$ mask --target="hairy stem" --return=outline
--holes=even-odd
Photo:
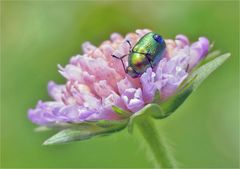
[[[177,168],[176,163],[176,159],[175,161],[174,157],[169,149],[168,143],[164,138],[162,135],[160,135],[154,124],[152,120],[148,118],[148,119],[141,120],[137,121],[137,126],[146,142],[154,157],[154,160],[158,168]]]

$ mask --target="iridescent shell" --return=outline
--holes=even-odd
[[[136,44],[131,51],[128,58],[128,62],[129,64],[127,68],[126,67],[126,72],[132,77],[138,77],[146,71],[148,67],[153,67],[159,63],[159,62],[163,57],[165,50],[166,46],[165,42],[161,36],[155,33],[151,32],[143,36]]]

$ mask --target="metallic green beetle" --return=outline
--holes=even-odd
[[[131,42],[127,40],[128,45],[129,43],[130,49],[129,53],[120,57],[118,57],[114,55],[111,55],[115,58],[120,59],[123,65],[125,72],[134,78],[141,76],[147,69],[147,68],[152,67],[152,68],[159,63],[159,62],[163,57],[165,50],[166,46],[165,42],[161,36],[155,33],[151,32],[149,32],[140,39],[132,49]],[[126,69],[123,60],[124,56],[125,57],[128,56],[128,66]]]

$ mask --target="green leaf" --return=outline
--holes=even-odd
[[[107,128],[121,128],[122,126],[126,126],[129,120],[130,119],[123,119],[121,120],[100,120],[95,122],[95,123],[98,127]]]
[[[193,79],[184,85],[185,86],[176,91],[176,94],[172,96],[165,101],[162,102],[159,106],[160,106],[162,111],[161,113],[157,113],[153,114],[153,117],[156,118],[160,119],[165,118],[167,117],[177,109],[187,98],[192,92],[193,90],[193,85],[195,77]]]
[[[196,78],[193,83],[193,90],[196,90],[203,81],[215,70],[220,66],[229,58],[231,54],[229,53],[227,53],[220,56],[219,56],[213,60],[210,61],[200,67],[192,73],[189,75],[188,80],[189,81],[196,76]]]
[[[158,89],[155,93],[153,101],[153,103],[160,104],[161,102],[161,95],[159,90]]]
[[[44,126],[40,126],[36,128],[35,129],[36,133],[37,132],[47,131],[52,129],[57,130],[61,130],[71,128],[77,128],[75,127],[80,128],[80,127],[85,128],[87,124],[88,125],[90,124],[84,123],[72,123],[62,122],[60,123],[56,123],[48,124]]]
[[[116,106],[112,106],[113,111],[119,116],[122,118],[129,118],[127,117],[131,116],[132,113],[124,110]]]
[[[94,135],[99,134],[101,130],[97,129],[99,130],[95,129],[94,131],[88,130],[82,130],[70,129],[66,129],[59,132],[44,142],[43,145],[49,145],[56,144],[65,143],[78,140],[82,140],[90,138]]]
[[[197,69],[191,73],[188,77],[183,83],[177,91],[176,94],[171,97],[167,100],[161,103],[160,105],[165,114],[165,117],[169,116],[172,113],[182,104],[193,91],[197,89],[200,85],[211,73],[228,59],[230,55],[229,53],[225,54],[224,54],[208,62]],[[162,118],[162,115],[158,116],[157,114],[153,116],[156,118]]]
[[[48,139],[42,144],[45,145],[49,145],[66,143],[74,141],[85,140],[96,136],[100,136],[107,135],[107,134],[121,130],[125,128],[128,122],[128,120],[111,121],[105,120],[101,120],[99,121],[95,121],[80,123],[74,126],[76,127],[73,128],[65,129],[59,132]]]
[[[220,55],[221,52],[218,50],[214,50],[216,51],[213,51],[206,56],[200,63],[198,66],[199,67],[211,61]]]

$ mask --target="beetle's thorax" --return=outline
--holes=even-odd
[[[149,67],[149,63],[147,58],[145,54],[141,53],[133,52],[129,55],[129,61],[128,59],[129,66],[131,66],[137,73],[141,74]]]

